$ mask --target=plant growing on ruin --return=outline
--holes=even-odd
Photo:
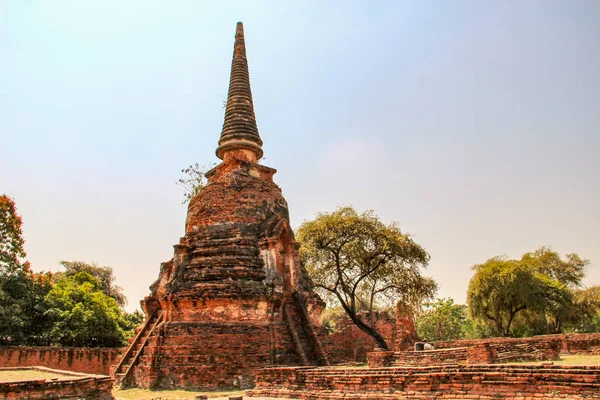
[[[178,179],[176,183],[184,190],[184,199],[181,204],[186,204],[203,189],[207,182],[205,175],[206,172],[213,168],[216,164],[208,164],[201,167],[198,163],[195,163],[186,168],[181,170],[185,177]]]
[[[403,233],[396,223],[384,224],[371,210],[360,214],[350,207],[342,207],[330,213],[319,213],[314,220],[304,222],[297,231],[298,238],[302,245],[300,249],[301,260],[306,267],[314,289],[331,303],[338,302],[355,325],[373,338],[381,348],[388,349],[388,344],[369,319],[365,319],[360,311],[366,311],[367,316],[372,315],[375,306],[393,305],[400,300],[409,304],[420,303],[423,299],[432,298],[438,288],[433,279],[422,276],[421,271],[427,264],[429,259],[428,253],[411,239],[409,235]]]

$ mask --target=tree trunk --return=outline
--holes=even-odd
[[[358,316],[355,310],[354,303],[354,297],[352,297],[352,303],[353,303],[351,307],[345,302],[340,293],[327,288],[325,288],[336,295],[342,307],[346,313],[357,327],[370,336],[376,341],[380,348],[386,350],[390,350],[384,338],[375,328],[370,326],[362,321]]]
[[[357,327],[370,336],[376,341],[380,348],[386,350],[390,350],[385,340],[381,334],[373,327],[371,327],[363,322],[357,315],[349,315],[351,319]]]

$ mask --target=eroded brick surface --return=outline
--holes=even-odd
[[[113,399],[112,393],[113,383],[112,379],[108,376],[99,376],[78,374],[76,375],[65,371],[55,370],[47,370],[65,375],[62,378],[54,380],[41,379],[6,382],[0,382],[0,399],[7,400],[29,400],[66,399],[109,400]],[[10,368],[0,368],[0,370],[10,370]]]
[[[94,374],[108,375],[110,371],[110,366],[117,362],[122,349],[92,348],[67,348],[45,347],[9,346],[4,347],[0,346],[0,367],[18,367],[41,366],[61,370],[73,371]]]
[[[175,246],[174,257],[161,265],[159,278],[151,287],[152,294],[141,302],[148,321],[115,371],[115,376],[127,385],[157,388],[189,388],[248,387],[253,384],[253,370],[269,365],[320,365],[328,362],[315,331],[324,303],[308,289],[306,273],[300,266],[298,251],[299,246],[290,227],[288,207],[280,189],[273,181],[274,169],[258,164],[262,151],[252,105],[244,40],[242,26],[238,23],[225,122],[216,155],[224,161],[207,173],[208,184],[189,202],[185,234]]]
[[[600,367],[537,366],[531,365],[487,365],[465,366],[447,366],[398,368],[347,369],[321,368],[317,369],[305,368],[271,368],[258,371],[256,378],[256,388],[246,392],[246,396],[264,396],[306,399],[399,399],[422,400],[445,399],[508,399],[531,400],[542,398],[547,399],[585,399],[600,398]]]

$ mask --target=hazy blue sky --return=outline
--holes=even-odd
[[[185,207],[175,182],[184,166],[218,161],[214,155],[222,123],[236,21],[244,21],[251,78],[259,130],[265,143],[265,164],[279,169],[276,179],[289,202],[293,227],[318,212],[349,204],[360,210],[373,209],[386,221],[396,221],[432,254],[428,273],[442,285],[439,294],[464,302],[472,265],[502,253],[514,258],[545,244],[562,253],[575,252],[592,260],[586,284],[600,284],[600,0],[531,1],[240,1],[0,1],[0,191],[13,197],[23,218],[28,258],[37,270],[57,270],[59,260],[84,260],[112,266],[134,309],[158,275],[160,263],[172,258],[173,246],[184,232]]]

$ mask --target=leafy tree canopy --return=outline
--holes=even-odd
[[[373,324],[363,320],[358,312],[367,311],[370,315],[376,306],[392,306],[399,301],[411,304],[419,303],[435,294],[437,286],[433,279],[422,276],[421,271],[428,263],[429,255],[394,223],[386,225],[370,210],[360,214],[350,207],[342,207],[330,213],[319,213],[314,220],[304,222],[297,231],[297,236],[302,245],[300,249],[301,261],[306,267],[315,290],[331,303],[335,301],[339,303],[355,325],[375,339],[380,347],[387,349],[388,345]]]
[[[20,259],[26,256],[24,248],[24,241],[21,228],[22,223],[22,219],[17,213],[15,204],[13,200],[4,193],[0,197],[0,264],[1,272],[5,274],[17,270],[21,265]]]
[[[559,332],[573,302],[572,287],[579,286],[584,275],[584,269],[588,262],[575,254],[568,254],[566,260],[562,260],[558,254],[547,248],[543,247],[533,252],[527,253],[519,260],[512,260],[505,257],[496,257],[488,260],[484,263],[473,267],[475,272],[469,284],[467,302],[472,316],[492,323],[498,335],[508,336],[512,334],[511,328],[517,316],[521,320],[533,322],[538,315],[546,316],[549,332]]]
[[[113,299],[121,306],[126,305],[127,301],[122,288],[116,284],[116,279],[113,274],[113,269],[108,266],[100,266],[95,263],[91,263],[91,264],[80,261],[61,261],[60,263],[65,269],[64,273],[59,272],[54,274],[54,281],[57,282],[67,276],[73,276],[81,272],[86,272],[93,276],[97,281],[99,286],[98,289]]]
[[[416,322],[416,328],[419,335],[423,340],[430,341],[442,341],[460,339],[464,337],[465,333],[464,331],[467,317],[466,312],[466,306],[455,304],[453,299],[449,298],[445,299],[438,298],[435,302],[431,302],[426,305],[425,309],[419,316]]]
[[[52,323],[52,327],[47,333],[47,337],[52,344],[59,344],[65,346],[88,347],[115,347],[125,345],[129,324],[122,310],[114,298],[108,296],[100,290],[100,282],[93,276],[87,272],[79,272],[59,280],[48,293],[45,299],[46,310],[45,315]]]
[[[572,303],[566,306],[563,313],[565,331],[581,333],[600,332],[600,286],[594,286],[587,288],[580,288],[572,290]]]
[[[46,323],[43,317],[43,298],[50,288],[50,273],[32,273],[29,263],[21,260],[26,256],[22,234],[22,218],[17,214],[16,205],[12,199],[4,194],[0,196],[0,344],[37,344]]]
[[[527,253],[523,255],[521,262],[526,263],[539,272],[557,281],[566,284],[569,288],[580,287],[585,274],[585,267],[589,264],[589,260],[583,259],[576,254],[571,253],[566,255],[566,260],[563,260],[559,254],[547,247],[543,247],[533,252]]]

